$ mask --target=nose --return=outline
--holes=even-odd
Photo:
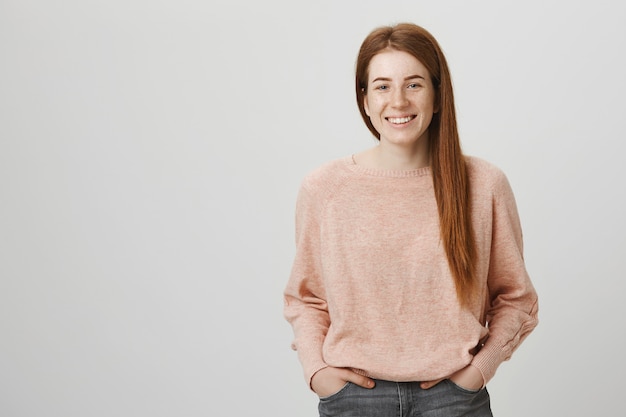
[[[392,105],[395,107],[402,107],[406,106],[408,102],[406,94],[406,92],[404,89],[400,88],[401,89],[396,89],[393,95],[392,100]]]

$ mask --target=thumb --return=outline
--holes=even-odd
[[[420,383],[420,388],[424,389],[425,390],[429,389],[441,382],[445,378],[442,378],[437,380],[431,381],[425,381]]]
[[[354,372],[350,372],[350,376],[347,379],[348,381],[353,383],[364,388],[368,388],[369,389],[374,388],[375,384],[374,380],[365,376],[358,374]]]

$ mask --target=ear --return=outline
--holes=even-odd
[[[438,113],[441,111],[442,105],[442,93],[441,84],[435,86],[434,91],[435,95],[433,101],[434,99],[434,101],[433,105],[434,113]]]
[[[441,102],[439,93],[437,90],[436,95],[434,98],[433,109],[433,113],[435,114],[439,112],[441,108],[440,102],[440,100]]]
[[[370,117],[368,102],[367,97],[367,93],[366,95],[365,89],[362,89],[363,95],[363,104],[365,112],[368,117]]]

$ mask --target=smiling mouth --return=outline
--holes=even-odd
[[[390,123],[398,125],[407,123],[414,119],[416,116],[414,115],[410,115],[412,116],[400,117],[390,117],[386,118]]]

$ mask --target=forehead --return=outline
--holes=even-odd
[[[374,56],[369,63],[368,72],[368,82],[380,77],[394,79],[398,78],[403,79],[408,76],[417,75],[421,76],[426,79],[430,79],[430,75],[427,69],[419,60],[409,53],[402,51],[386,49]]]

